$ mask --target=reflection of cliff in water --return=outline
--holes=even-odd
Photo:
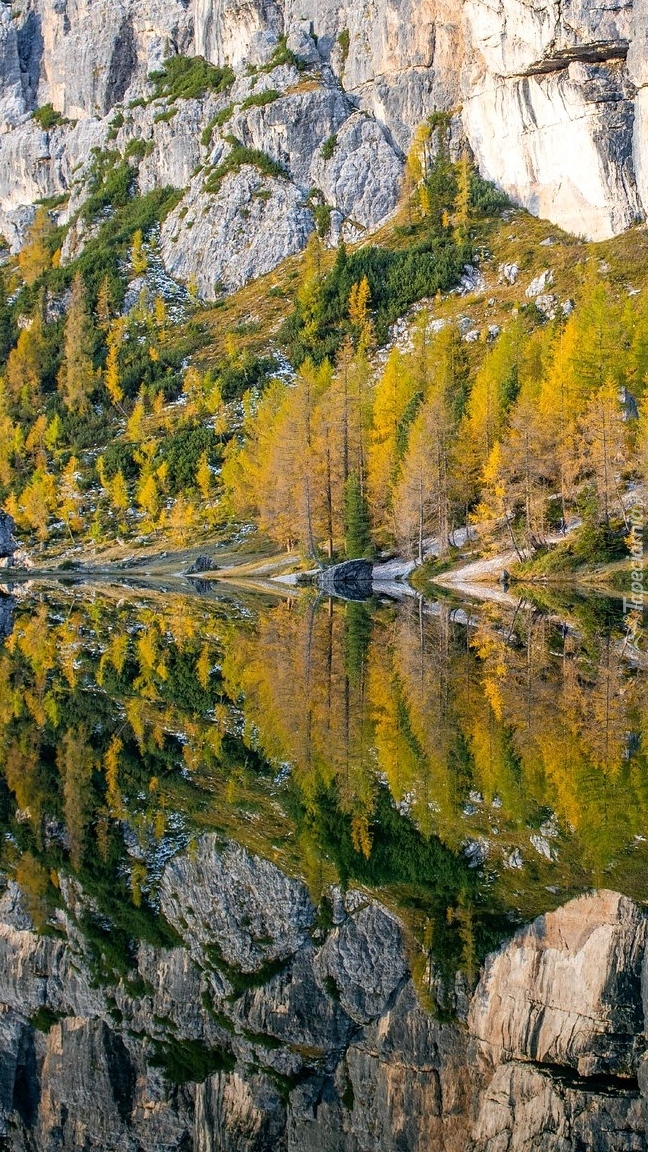
[[[645,887],[645,689],[609,619],[590,603],[560,618],[525,607],[467,616],[417,604],[398,609],[304,599],[261,608],[146,591],[133,600],[118,590],[69,589],[18,603],[14,630],[0,651],[0,865],[4,879],[0,916],[0,1111],[10,1148],[312,1150],[629,1149],[645,1148],[641,1101],[644,1020],[640,992],[645,924],[636,904],[610,893],[579,899],[513,940],[514,926],[590,887],[614,887],[640,900]]]
[[[304,885],[231,843],[219,847],[210,835],[166,865],[160,883],[160,909],[173,936],[164,946],[141,940],[119,974],[101,971],[97,923],[84,933],[84,919],[92,924],[92,903],[74,882],[66,882],[56,918],[46,936],[35,933],[15,885],[10,883],[0,906],[2,1076],[0,1080],[0,1122],[11,1149],[173,1149],[318,1152],[391,1150],[473,1152],[540,1150],[634,1150],[647,1148],[640,1091],[645,1043],[640,977],[645,947],[645,916],[634,903],[609,891],[581,897],[523,931],[491,959],[472,999],[460,977],[455,988],[455,1019],[440,1017],[433,990],[424,1005],[412,980],[408,935],[394,913],[358,890],[333,891],[327,919],[312,903]]]

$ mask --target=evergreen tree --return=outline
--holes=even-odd
[[[4,270],[0,269],[0,365],[3,365],[7,360],[15,339],[15,329],[11,310],[7,302],[7,295]]]
[[[435,235],[442,235],[448,228],[457,193],[457,181],[449,150],[447,117],[443,117],[433,128],[433,136],[436,149],[433,161],[420,189],[420,199],[423,212],[431,232]]]
[[[352,559],[370,555],[372,551],[371,526],[367,500],[362,490],[357,472],[353,471],[349,476],[345,485],[344,496],[345,543],[347,558]]]
[[[454,205],[454,239],[459,246],[467,241],[469,233],[471,192],[470,171],[470,164],[466,153],[464,150],[457,169],[457,192]]]

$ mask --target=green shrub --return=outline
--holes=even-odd
[[[154,85],[153,99],[167,98],[172,101],[179,99],[197,99],[209,93],[221,93],[232,84],[235,78],[233,71],[229,67],[219,68],[209,64],[202,56],[188,57],[177,55],[168,58],[161,70],[149,74],[149,79]]]
[[[342,69],[345,65],[348,57],[350,46],[350,36],[349,29],[345,27],[341,31],[338,36],[337,41],[341,51],[341,59]]]
[[[178,109],[173,106],[159,113],[154,116],[154,123],[169,122],[174,118],[177,113]]]
[[[88,223],[95,219],[102,211],[109,207],[114,208],[123,207],[131,197],[136,173],[126,160],[121,158],[119,152],[96,150],[92,164],[89,181],[90,195],[82,209],[82,217]]]
[[[109,218],[102,223],[97,235],[88,240],[81,255],[75,265],[69,265],[50,271],[49,276],[52,288],[66,289],[77,266],[82,272],[91,295],[94,300],[102,280],[107,277],[113,300],[118,304],[123,298],[125,283],[120,263],[128,256],[134,232],[140,230],[145,237],[152,226],[163,221],[166,216],[178,203],[182,197],[182,191],[167,187],[162,189],[156,189],[143,196],[133,196],[115,210]],[[134,172],[124,160],[133,180]]]
[[[113,440],[102,453],[104,474],[108,480],[113,479],[117,472],[121,470],[126,480],[136,480],[138,473],[138,466],[134,457],[134,446],[123,441]]]
[[[348,317],[348,303],[351,286],[366,277],[370,288],[372,308],[377,339],[382,343],[387,339],[389,327],[416,301],[450,288],[456,283],[472,253],[469,245],[456,245],[449,236],[429,238],[409,249],[397,251],[371,246],[355,251],[350,257],[342,244],[333,269],[323,281],[317,331],[305,340],[303,332],[304,325],[298,306],[284,325],[281,337],[294,363],[299,364],[309,355],[319,362],[327,356],[332,358],[350,328]]]
[[[216,365],[212,373],[219,386],[223,400],[228,401],[239,398],[247,391],[251,389],[261,389],[276,371],[276,363],[273,357],[257,357],[248,352],[242,352],[234,362],[225,360]]]
[[[331,223],[332,207],[326,203],[323,193],[318,189],[313,189],[309,195],[307,205],[313,214],[318,234],[321,237],[325,237],[330,231]]]
[[[328,138],[322,146],[320,154],[322,158],[326,161],[332,158],[333,155],[337,146],[337,135],[334,134]]]
[[[36,109],[32,114],[32,118],[43,130],[48,131],[58,126],[68,123],[68,121],[57,111],[53,107],[51,103],[47,103]]]
[[[58,126],[68,123],[68,121],[57,111],[53,107],[51,103],[47,103],[36,109],[32,114],[32,118],[44,131],[48,131]]]
[[[154,1053],[150,1061],[152,1065],[160,1067],[163,1071],[166,1079],[173,1084],[200,1083],[215,1072],[231,1071],[235,1063],[233,1057],[221,1048],[208,1048],[202,1041],[189,1039],[181,1040],[171,1037],[162,1044],[154,1041]]]
[[[241,105],[241,110],[253,107],[262,107],[274,102],[280,98],[280,93],[275,90],[271,89],[261,92],[252,94],[245,99]]]
[[[63,1014],[53,1011],[44,1005],[39,1007],[36,1011],[30,1018],[30,1023],[34,1029],[47,1034],[55,1024],[61,1019]]]
[[[161,447],[160,456],[168,465],[169,492],[173,495],[194,487],[196,473],[201,455],[205,452],[213,459],[218,450],[218,446],[214,430],[203,424],[185,426],[165,439]]]
[[[471,208],[476,212],[485,216],[494,215],[510,204],[508,197],[491,183],[483,179],[478,172],[473,170],[470,174],[470,200]]]
[[[260,71],[269,72],[275,68],[284,65],[297,67],[300,71],[305,66],[292,51],[287,47],[287,35],[282,35],[279,39],[277,45],[272,54],[267,64]]]
[[[210,146],[214,127],[222,127],[231,117],[234,110],[234,104],[229,104],[213,116],[209,121],[202,133],[201,138],[201,145],[206,148]]]
[[[234,138],[230,137],[227,142],[233,142],[232,150],[226,158],[217,166],[213,168],[204,186],[204,191],[215,195],[220,189],[223,178],[230,173],[238,173],[243,166],[248,165],[254,166],[261,174],[271,177],[279,177],[287,175],[283,166],[260,150],[246,147]]]
[[[130,140],[127,145],[124,154],[125,159],[134,159],[139,161],[152,153],[154,149],[154,141],[145,141],[140,138]]]
[[[106,140],[111,141],[115,139],[119,130],[123,125],[125,121],[125,117],[121,111],[118,111],[110,123],[109,129]]]

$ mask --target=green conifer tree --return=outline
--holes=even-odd
[[[345,539],[347,558],[352,559],[369,555],[372,549],[371,529],[368,504],[365,495],[362,490],[359,477],[357,472],[351,472],[345,485],[344,501]]]

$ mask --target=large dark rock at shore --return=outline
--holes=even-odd
[[[186,572],[187,575],[196,574],[208,571],[213,571],[219,567],[214,561],[211,556],[202,554],[197,556]]]
[[[317,583],[322,590],[351,599],[364,599],[372,595],[372,583],[373,563],[365,559],[354,559],[327,568],[318,574]]]

